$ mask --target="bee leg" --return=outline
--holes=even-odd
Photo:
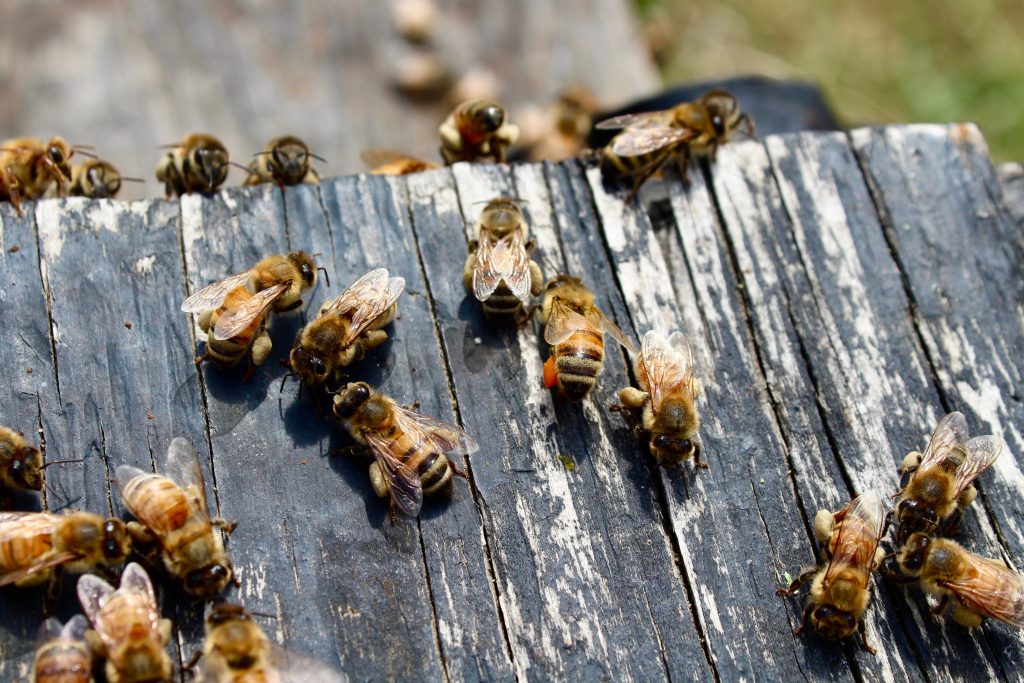
[[[930,609],[930,613],[932,617],[937,617],[943,614],[949,606],[950,600],[950,596],[948,593],[943,595],[938,605]]]
[[[203,654],[202,647],[196,649],[196,650],[186,663],[182,665],[181,669],[183,672],[190,671],[195,668]]]
[[[303,305],[303,299],[297,299],[297,300],[285,308],[278,309],[277,312],[282,313],[293,311],[297,309]]]
[[[211,520],[212,525],[230,535],[234,531],[238,524],[237,520],[228,521],[222,518],[218,517]]]
[[[862,619],[858,621],[858,626],[859,640],[861,648],[872,655],[877,655],[876,650],[868,643],[866,632],[866,622]]]
[[[941,527],[942,535],[947,536],[954,536],[958,532],[960,523],[963,515],[963,508],[958,506]],[[968,491],[974,490],[972,486]]]
[[[532,319],[539,306],[538,304],[533,304],[523,309],[523,314],[516,322],[516,326],[519,328],[525,327]]]
[[[393,497],[394,496],[389,496],[389,510],[390,522],[393,527],[396,523],[396,516],[397,506]]]
[[[782,596],[790,596],[796,593],[804,583],[811,579],[818,570],[816,567],[810,569],[793,579],[789,586],[784,588],[781,587],[776,589],[776,594]]]
[[[915,577],[906,576],[898,573],[890,569],[882,570],[882,575],[887,579],[899,585],[904,585],[919,580]]]
[[[254,372],[256,365],[253,360],[250,354],[247,358],[247,368],[245,373],[243,376],[243,383],[248,383],[252,376]]]
[[[201,365],[205,361],[210,359],[208,351],[204,350],[204,353],[194,358],[194,362],[197,367]]]
[[[709,469],[709,465],[706,461],[701,459],[702,448],[698,441],[694,441],[694,464],[696,468],[707,470]]]
[[[800,625],[792,631],[793,635],[798,637],[804,634],[810,627],[810,617],[813,610],[812,606],[808,605],[803,611]]]
[[[16,210],[19,217],[25,216],[20,201],[20,187],[16,177],[10,168],[4,169],[4,179],[10,201]]]
[[[458,466],[452,458],[449,457],[447,458],[449,466],[454,474],[468,480],[468,472],[459,468]]]
[[[367,446],[360,444],[356,444],[347,446],[330,451],[329,457],[341,456],[342,457],[350,457],[358,455],[364,455],[368,450]]]
[[[63,573],[58,566],[51,571],[47,580],[43,610],[43,616],[44,620],[50,617],[55,611],[58,606],[58,604]]]
[[[421,404],[417,399],[411,404],[406,404],[401,406],[405,410],[414,412],[418,411]]]

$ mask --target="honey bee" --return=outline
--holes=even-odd
[[[696,403],[701,391],[700,381],[694,376],[692,352],[683,334],[675,331],[668,339],[652,330],[647,332],[642,341],[640,354],[635,361],[635,371],[640,388],[626,387],[618,393],[622,405],[612,406],[615,410],[628,411],[637,425],[639,431],[648,435],[650,451],[662,466],[672,466],[692,457],[696,466],[707,468],[707,464],[701,461],[701,445],[697,434],[700,424]]]
[[[497,325],[515,325],[521,322],[523,310],[531,295],[537,296],[543,288],[543,278],[539,265],[528,256],[534,245],[532,241],[527,239],[528,227],[517,201],[509,198],[497,198],[489,202],[482,212],[477,228],[477,240],[471,241],[463,275],[464,287],[481,302],[484,314]]]
[[[623,129],[602,152],[602,170],[611,177],[632,176],[636,179],[629,199],[636,195],[642,183],[672,157],[680,156],[684,181],[690,156],[707,156],[714,162],[718,146],[727,142],[734,133],[745,126],[747,135],[755,137],[755,127],[752,118],[741,110],[734,96],[723,90],[711,90],[696,101],[683,103],[671,109],[661,111],[626,114],[599,122],[596,127],[605,130]]]
[[[596,307],[594,294],[576,277],[560,274],[546,284],[541,311],[541,322],[546,324],[543,337],[551,347],[550,355],[544,365],[544,381],[547,388],[557,386],[560,394],[575,402],[581,401],[590,391],[603,369],[604,349],[603,333],[607,333],[632,353],[636,354],[636,347],[620,328]]]
[[[44,197],[52,185],[56,184],[61,192],[66,191],[70,182],[70,160],[77,150],[81,153],[81,148],[73,148],[63,138],[54,137],[47,141],[35,138],[24,137],[0,141],[0,197],[11,201],[19,215],[23,215],[20,202],[21,198],[36,199]]]
[[[88,621],[81,615],[76,615],[63,625],[54,618],[46,619],[41,630],[42,642],[38,649],[34,660],[33,675],[33,683],[87,683],[91,682],[92,653],[85,640],[85,634],[89,627]]]
[[[597,108],[593,94],[584,86],[569,87],[562,91],[553,105],[548,111],[541,113],[531,140],[520,140],[520,144],[526,144],[529,148],[527,158],[532,161],[560,161],[580,154],[586,146],[586,141],[593,125],[592,118]],[[526,126],[521,119],[521,127],[525,132]]]
[[[180,143],[168,145],[169,150],[156,167],[155,174],[158,181],[164,183],[166,196],[170,198],[192,192],[212,193],[225,181],[230,163],[228,151],[220,141],[210,135],[202,134],[188,134]]]
[[[1012,570],[1000,561],[981,557],[966,550],[950,539],[932,537],[923,532],[914,532],[902,546],[897,555],[898,566],[909,580],[919,580],[925,592],[941,601],[932,611],[932,615],[939,615],[952,605],[954,621],[968,628],[980,626],[984,617],[991,617],[1016,628],[1024,628],[1024,576]]]
[[[354,283],[339,298],[323,303],[317,318],[300,330],[290,354],[289,362],[293,373],[308,385],[320,385],[337,380],[343,368],[364,357],[365,353],[385,342],[388,335],[382,328],[392,322],[397,310],[397,301],[406,286],[402,277],[390,277],[386,268],[378,268],[367,273]]]
[[[370,173],[374,175],[389,175],[396,176],[407,175],[429,170],[440,168],[439,164],[427,161],[392,150],[378,149],[370,149],[362,152],[360,156],[363,162],[371,169]]]
[[[43,486],[43,477],[44,461],[41,452],[35,447],[28,444],[20,434],[6,427],[0,427],[0,486],[24,490],[41,491]]]
[[[94,629],[86,632],[85,637],[93,653],[106,659],[105,668],[106,680],[110,683],[135,683],[169,681],[172,673],[172,662],[165,649],[171,637],[171,621],[160,617],[152,584],[145,570],[137,563],[129,563],[121,576],[120,587],[115,590],[109,583],[95,576],[87,575],[79,579],[77,589],[79,600]]]
[[[973,503],[977,493],[972,483],[1002,454],[1003,440],[993,435],[972,438],[968,442],[966,420],[960,412],[954,412],[945,416],[935,428],[924,454],[913,452],[908,454],[898,472],[909,477],[896,496],[900,499],[896,507],[897,529],[897,543],[902,544],[913,532],[920,531],[932,534],[936,532],[947,533],[956,526],[964,509]]]
[[[54,568],[61,567],[67,572],[82,573],[104,570],[109,571],[121,565],[131,551],[131,543],[124,523],[118,519],[106,518],[85,511],[75,511],[62,514],[39,512],[12,512],[0,513],[0,586],[12,584],[22,587],[34,586],[52,580]]]
[[[128,530],[137,547],[153,549],[152,554],[159,553],[169,574],[182,582],[187,593],[202,598],[209,598],[221,592],[233,577],[232,567],[221,536],[213,526],[230,531],[234,526],[217,518],[211,521],[207,505],[204,480],[194,449],[186,439],[178,437],[172,440],[168,449],[164,475],[148,473],[127,465],[117,466],[116,475],[125,506],[141,523],[129,522]]]
[[[311,164],[311,159],[324,160],[311,152],[308,146],[299,138],[292,136],[283,136],[269,141],[264,149],[249,166],[249,174],[243,185],[254,185],[264,183],[275,183],[280,186],[297,185],[301,183],[309,183],[316,184],[320,182],[320,176]]]
[[[806,581],[811,580],[811,586],[803,613],[801,626],[794,631],[794,635],[802,635],[810,625],[821,637],[831,640],[846,638],[859,632],[862,647],[874,655],[874,649],[868,644],[863,617],[871,601],[870,576],[880,565],[884,557],[884,550],[878,546],[885,530],[885,515],[880,497],[873,492],[866,492],[856,498],[843,509],[833,514],[827,510],[819,510],[814,521],[815,534],[822,547],[822,555],[827,564],[808,570],[794,580],[789,587],[776,589],[779,595],[793,595]]]
[[[285,254],[274,255],[263,259],[250,269],[230,276],[214,283],[189,296],[181,305],[181,311],[188,313],[200,313],[221,308],[230,295],[239,288],[247,288],[258,297],[253,304],[234,308],[219,317],[215,329],[222,335],[233,329],[236,334],[251,323],[251,308],[263,302],[263,297],[272,298],[273,310],[278,313],[293,311],[302,306],[301,294],[315,285],[318,269],[312,257],[301,250]],[[263,294],[267,290],[273,290],[273,294]]]
[[[374,391],[364,382],[350,383],[334,397],[333,414],[341,421],[358,444],[368,447],[375,459],[369,470],[372,486],[379,497],[390,497],[390,518],[395,523],[396,509],[409,516],[416,517],[421,509],[423,495],[451,495],[452,473],[464,477],[468,476],[450,458],[454,455],[469,455],[480,448],[473,438],[458,427],[418,413],[411,409],[397,405],[391,398]]]
[[[223,601],[210,605],[205,618],[205,634],[199,680],[205,683],[241,683],[248,682],[305,681],[309,683],[341,683],[346,678],[322,664],[291,652],[286,652],[272,643],[264,631],[255,621],[252,614],[242,606]]]
[[[71,171],[71,183],[69,191],[70,196],[81,196],[95,199],[115,197],[120,190],[123,181],[134,182],[145,182],[140,179],[123,177],[113,165],[108,162],[96,159],[91,159],[73,167]]]
[[[518,127],[506,121],[507,117],[506,110],[497,102],[490,100],[470,100],[457,106],[439,128],[442,143],[440,152],[447,166],[460,161],[477,161],[490,159],[498,163],[505,163],[507,148],[516,142],[520,133]]]

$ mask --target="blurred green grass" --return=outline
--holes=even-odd
[[[996,161],[1024,160],[1024,3],[1020,0],[924,0],[839,2],[832,0],[634,0],[655,45],[666,83],[671,83],[751,72],[781,78],[806,78],[819,83],[843,122],[851,126],[881,123],[975,121],[981,126]]]

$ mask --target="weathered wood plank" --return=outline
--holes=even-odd
[[[1019,226],[1024,230],[1024,163],[1008,163],[1000,166],[996,169],[1002,187],[1004,199],[1007,207]]]

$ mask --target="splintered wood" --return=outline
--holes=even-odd
[[[126,514],[112,478],[121,462],[152,470],[174,436],[190,438],[201,454],[213,513],[240,522],[227,545],[242,585],[229,594],[257,613],[272,640],[360,679],[387,680],[1022,680],[1023,635],[995,622],[973,631],[931,616],[921,592],[876,575],[865,627],[878,653],[791,632],[800,623],[802,603],[774,592],[818,559],[811,526],[817,509],[839,510],[857,493],[873,488],[885,498],[900,486],[896,468],[908,451],[921,450],[942,414],[959,409],[975,434],[1001,434],[1009,447],[979,481],[980,496],[964,516],[957,539],[970,550],[1018,566],[1024,559],[1024,480],[1017,459],[1023,452],[1024,239],[977,129],[958,124],[788,135],[727,144],[712,167],[691,172],[689,186],[669,171],[662,196],[644,207],[622,204],[625,189],[605,187],[598,169],[576,160],[544,165],[460,165],[404,177],[343,177],[283,191],[267,186],[166,201],[48,200],[28,205],[24,218],[0,206],[0,357],[9,389],[0,396],[1,421],[44,447],[46,460],[83,460],[49,467],[42,496],[16,498],[20,506]],[[485,202],[501,195],[520,198],[547,278],[560,271],[580,276],[597,295],[596,305],[637,341],[651,328],[686,332],[704,390],[701,436],[709,470],[660,469],[611,404],[632,380],[632,358],[609,341],[597,388],[579,405],[561,401],[542,385],[543,344],[538,323],[507,331],[493,329],[461,284],[467,244]],[[389,523],[387,503],[371,489],[367,460],[331,454],[351,443],[341,427],[322,416],[281,366],[302,323],[366,271],[380,265],[407,280],[388,342],[348,369],[351,378],[469,431],[482,447],[464,461],[450,502],[427,501],[419,518]],[[312,253],[331,275],[310,294],[303,314],[272,320],[272,357],[244,384],[241,372],[193,365],[203,334],[177,307],[187,294],[272,254],[297,249]],[[24,678],[30,670],[44,592],[7,587],[0,605],[0,679]],[[202,608],[157,580],[161,610],[176,623],[171,653],[179,667],[202,645]],[[56,612],[63,620],[76,610],[67,579]]]

